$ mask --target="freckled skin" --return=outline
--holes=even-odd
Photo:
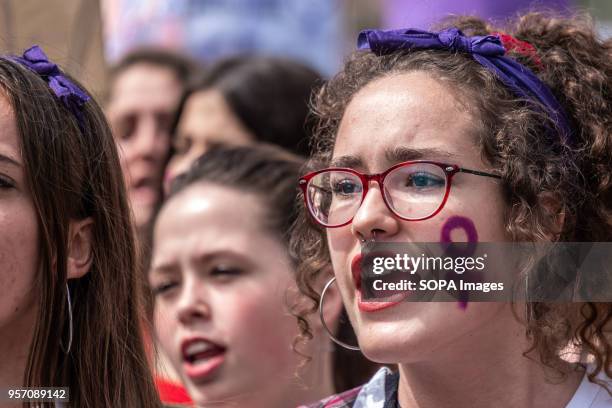
[[[0,348],[5,355],[14,357],[15,373],[19,373],[19,364],[25,364],[29,342],[36,312],[35,294],[33,290],[39,256],[38,247],[38,229],[35,210],[25,177],[23,164],[20,154],[19,138],[12,109],[4,96],[0,95],[0,155],[10,157],[21,165],[16,166],[0,159],[0,339]],[[4,379],[4,374],[11,376],[0,369],[0,385],[5,384],[9,381],[14,384],[21,384],[21,377]],[[8,182],[13,185],[9,188],[4,184]]]
[[[490,342],[505,334],[499,329],[505,324],[514,329],[513,317],[502,304],[473,304],[466,310],[459,309],[455,303],[406,303],[373,313],[359,312],[350,273],[351,260],[360,252],[359,236],[370,237],[373,230],[377,230],[377,240],[394,242],[439,242],[445,223],[454,216],[462,216],[471,219],[481,242],[509,241],[503,224],[505,207],[500,186],[495,180],[463,173],[454,176],[449,198],[441,212],[429,220],[410,222],[399,220],[388,210],[382,199],[378,184],[372,182],[370,189],[352,223],[347,226],[326,230],[333,267],[346,308],[364,354],[375,361],[393,363],[401,362],[410,363],[430,360],[452,350],[468,350],[478,346],[473,336],[480,336]],[[358,92],[348,105],[339,127],[332,158],[349,155],[359,157],[364,163],[365,168],[357,169],[368,173],[382,172],[394,164],[386,160],[384,151],[399,146],[415,149],[433,148],[446,151],[451,157],[423,157],[428,159],[477,170],[490,170],[490,166],[483,162],[474,134],[477,121],[447,85],[420,72],[389,76],[373,81]],[[453,240],[464,241],[469,237],[463,232],[455,230],[450,233]]]

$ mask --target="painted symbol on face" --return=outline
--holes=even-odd
[[[448,255],[453,256],[470,256],[475,253],[478,241],[478,236],[476,228],[473,222],[469,218],[461,216],[453,216],[446,221],[442,228],[440,242],[443,244],[455,244],[453,245],[445,245]],[[451,237],[452,230],[462,230],[465,234],[467,238],[465,245],[458,245]]]
[[[445,251],[445,255],[453,257],[471,257],[476,251],[478,240],[478,236],[476,228],[472,220],[466,217],[460,216],[453,216],[446,221],[442,228],[440,241]],[[469,297],[469,293],[461,290],[458,294],[459,307],[463,310],[467,309]],[[462,230],[467,238],[467,242],[456,242],[452,240],[451,233],[455,230]],[[472,272],[469,281],[478,281],[482,278],[478,273]],[[445,278],[451,280],[457,279],[457,274],[450,271],[446,274]]]

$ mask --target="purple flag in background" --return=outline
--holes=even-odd
[[[382,0],[383,8],[383,26],[387,28],[410,27],[427,28],[449,14],[476,15],[489,19],[503,19],[519,12],[524,11],[532,7],[540,9],[545,8],[555,10],[564,10],[575,3],[569,0],[523,0],[503,1],[481,0],[430,0],[426,1],[420,0]]]

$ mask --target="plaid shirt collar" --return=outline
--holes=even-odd
[[[314,404],[298,407],[301,408],[399,408],[397,400],[397,395],[399,375],[393,372],[384,366],[364,385],[327,398]]]

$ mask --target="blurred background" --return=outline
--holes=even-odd
[[[246,52],[291,57],[308,64],[326,76],[333,74],[340,64],[344,54],[354,48],[356,33],[363,28],[413,26],[426,27],[443,16],[450,14],[476,14],[496,20],[501,20],[531,6],[563,10],[574,8],[588,10],[596,20],[603,37],[612,35],[612,2],[608,0],[526,0],[501,1],[479,0],[185,0],[162,1],[155,0],[2,0],[0,10],[0,38],[3,51],[15,53],[34,43],[38,43],[55,59],[97,93],[104,97],[107,68],[128,52],[143,45],[163,47],[182,51],[208,64],[220,58]]]

